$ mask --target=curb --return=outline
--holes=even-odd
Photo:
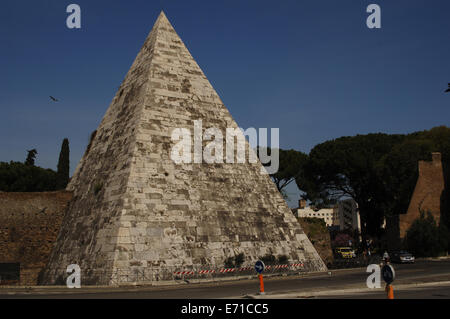
[[[294,292],[282,294],[277,294],[261,295],[255,294],[238,297],[238,298],[259,299],[293,299],[305,297],[328,296],[336,296],[354,293],[358,293],[377,292],[377,291],[381,292],[385,291],[383,287],[379,288],[372,289],[366,288],[352,288],[332,290],[321,290],[305,292]],[[395,289],[401,290],[411,288],[422,288],[438,286],[450,286],[450,281],[443,281],[439,282],[418,283],[410,284],[404,284],[394,285]]]
[[[427,260],[434,261],[445,260],[449,260],[450,258],[450,254],[449,256],[433,257],[420,258],[416,258],[416,260]]]
[[[175,288],[178,286],[183,285],[222,282],[233,282],[243,280],[250,280],[256,278],[257,274],[249,274],[234,276],[211,278],[204,278],[196,279],[187,277],[174,280],[147,282],[131,282],[107,286],[109,285],[93,286],[82,286],[81,289],[85,289],[93,290],[100,289],[116,289],[137,288],[169,286]],[[42,286],[29,286],[5,285],[0,287],[0,292],[6,290],[10,290],[9,292],[24,290],[55,290],[59,289],[74,292],[80,290],[80,289],[69,289],[65,286],[48,285]],[[320,275],[327,275],[328,272],[321,271],[319,272],[309,272],[301,273],[303,272],[293,273],[279,273],[265,274],[264,278],[289,277],[297,277],[302,278]]]

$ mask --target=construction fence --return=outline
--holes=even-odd
[[[227,278],[246,277],[257,275],[253,266],[248,265],[243,267],[235,268],[213,267],[195,267],[187,269],[167,266],[163,267],[134,267],[126,269],[115,269],[111,271],[103,270],[81,270],[81,285],[157,285],[166,282],[186,282],[198,280],[213,281],[227,280]],[[263,275],[270,276],[283,275],[294,275],[303,274],[321,269],[322,265],[319,261],[306,261],[286,264],[266,265]],[[53,269],[51,272],[53,278],[58,278],[55,284],[60,285],[66,285],[65,281],[70,274],[66,272],[66,269]]]

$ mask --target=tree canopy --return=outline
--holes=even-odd
[[[37,150],[36,149],[32,149],[27,151],[27,157],[24,164],[32,166],[35,164],[35,160],[37,152]]]
[[[384,193],[381,179],[377,172],[376,163],[396,144],[402,141],[404,137],[398,135],[376,134],[369,134],[350,137],[344,137],[326,142],[318,145],[311,150],[308,161],[305,166],[304,174],[296,179],[298,187],[307,193],[306,198],[314,202],[325,201],[331,198],[352,197],[359,205],[361,216],[361,223],[373,228],[369,231],[374,234],[383,221],[383,214],[379,205]]]
[[[56,172],[50,169],[45,169],[40,167],[28,165],[24,163],[11,161],[10,163],[0,162],[0,191],[11,192],[28,192],[51,191],[56,190]]]
[[[275,184],[280,192],[282,192],[284,188],[294,181],[297,177],[301,175],[304,166],[308,159],[308,156],[304,153],[292,149],[288,150],[279,149],[279,170],[275,173],[270,175]],[[260,149],[258,147],[258,155]]]
[[[50,169],[46,169],[36,166],[35,167],[35,162],[37,151],[36,149],[29,150],[27,157],[24,163],[11,161],[12,162],[0,162],[0,191],[9,192],[33,192],[52,191],[65,188],[69,179],[69,144],[68,139],[64,139],[62,145],[58,165],[58,173]]]
[[[363,234],[380,235],[380,227],[384,219],[406,212],[413,191],[418,177],[418,160],[431,160],[431,153],[437,151],[442,153],[446,184],[449,180],[450,154],[450,128],[443,126],[434,128],[428,131],[417,132],[407,135],[391,134],[371,134],[340,138],[319,144],[312,149],[300,175],[296,178],[296,182],[300,189],[306,193],[306,198],[314,202],[326,201],[331,198],[352,197],[359,205]],[[448,191],[442,200],[448,200]]]

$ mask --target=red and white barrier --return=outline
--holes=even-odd
[[[178,272],[174,272],[174,275],[193,275],[196,273],[193,271],[182,271]]]
[[[234,272],[235,270],[235,268],[223,268],[225,269],[220,269],[219,272],[222,273]]]
[[[287,268],[290,266],[288,265],[275,265],[274,268],[275,269]]]
[[[279,265],[270,265],[265,267],[266,270],[277,269],[284,269],[291,268],[304,267],[304,265],[301,261],[300,263],[287,264]],[[197,273],[200,274],[211,274],[216,273],[216,270],[200,270],[196,271],[181,271],[175,272],[172,274],[177,275],[182,275],[184,276],[189,275],[193,275]],[[254,269],[253,267],[243,267],[239,268],[223,268],[218,270],[217,272],[222,273],[230,273],[235,272],[250,271]]]
[[[197,272],[200,274],[204,274],[215,273],[215,270],[201,270]]]

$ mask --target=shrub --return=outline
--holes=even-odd
[[[448,244],[449,232],[446,226],[442,223],[438,227],[431,213],[429,211],[426,215],[422,211],[420,217],[416,219],[408,230],[405,239],[405,245],[409,251],[418,257],[434,257],[448,250]]]
[[[239,253],[241,254],[236,255],[234,258],[235,267],[239,268],[244,263],[245,257],[244,253]]]
[[[239,253],[241,254],[236,255],[233,257],[228,257],[224,262],[224,267],[229,268],[237,268],[241,267],[244,262],[245,258],[245,257],[244,253]]]
[[[265,256],[261,257],[260,258],[261,262],[262,260],[265,265],[272,265],[276,264],[276,259],[274,255],[272,254],[266,254]]]
[[[99,182],[97,182],[94,186],[94,194],[97,195],[101,190],[103,186],[103,183]]]
[[[228,257],[224,262],[224,267],[227,268],[234,268],[234,266],[233,257]]]
[[[278,257],[278,263],[281,264],[288,264],[289,259],[288,256],[284,255],[282,255]]]

